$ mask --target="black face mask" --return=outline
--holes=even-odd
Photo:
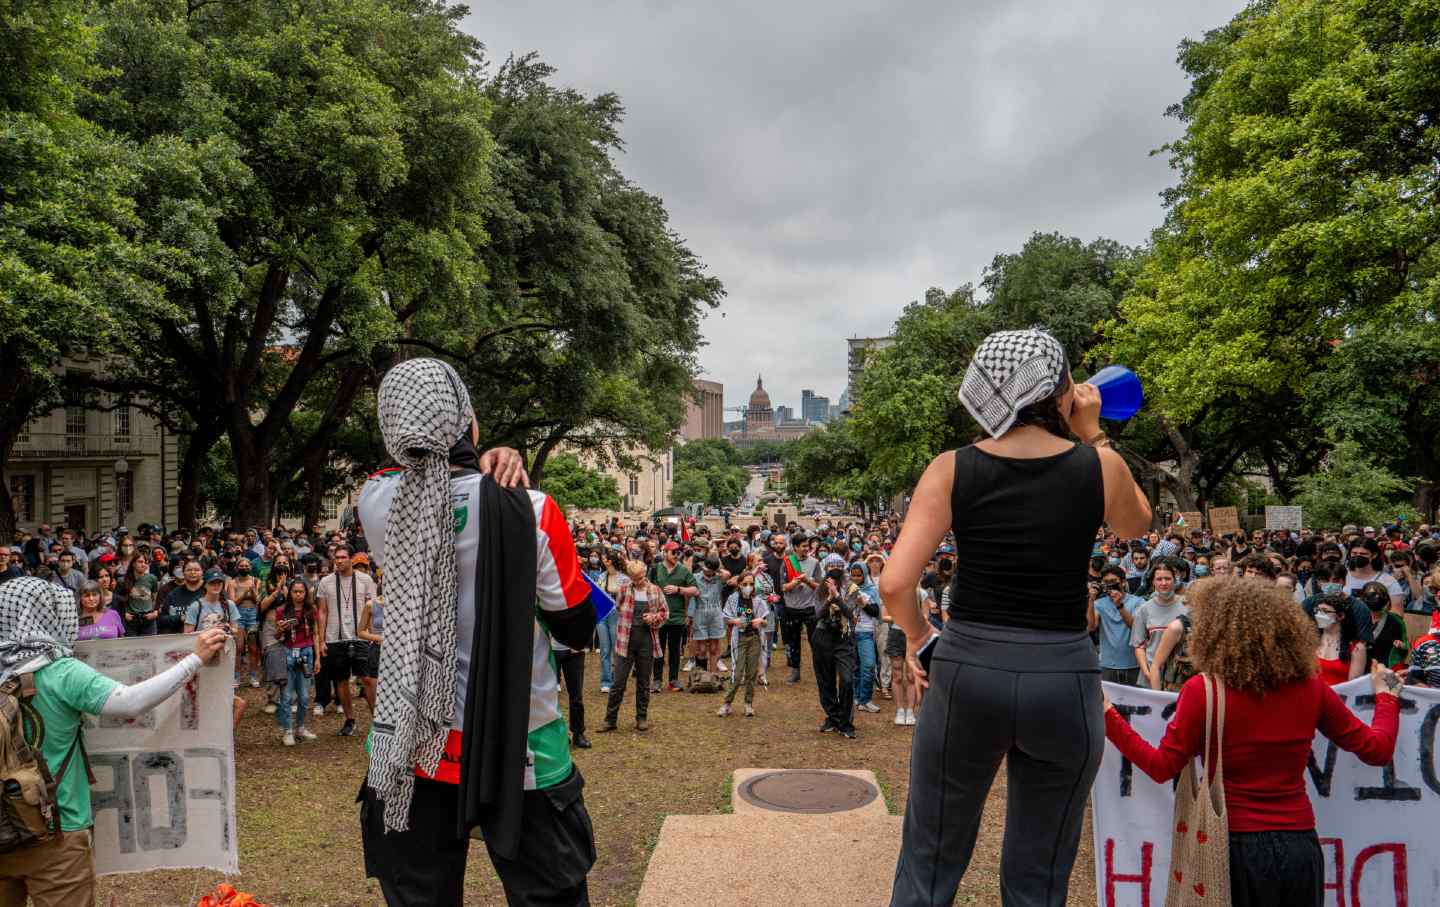
[[[1347,562],[1347,566],[1352,570],[1365,570],[1371,566],[1371,559],[1366,556],[1352,556]]]
[[[1106,562],[1104,558],[1092,558],[1090,564],[1092,571],[1099,572],[1105,566]]]

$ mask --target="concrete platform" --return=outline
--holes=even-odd
[[[741,797],[741,787],[747,781],[758,776],[781,772],[805,772],[814,770],[786,770],[745,768],[735,770],[733,776],[731,805],[735,814],[776,814],[762,805],[753,803]],[[879,816],[889,815],[878,781],[874,773],[868,770],[854,770],[826,769],[825,771],[854,778],[872,787],[876,793],[874,799],[853,809],[827,814],[832,815],[857,814]]]
[[[823,815],[805,815],[765,812],[700,816],[667,816],[636,902],[637,907],[681,907],[713,903],[785,907],[872,907],[888,904],[896,859],[900,848],[902,818],[857,810]]]

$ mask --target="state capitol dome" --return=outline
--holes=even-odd
[[[749,410],[767,410],[771,409],[771,401],[769,396],[763,387],[763,379],[757,377],[757,384],[756,388],[752,393],[749,399]]]

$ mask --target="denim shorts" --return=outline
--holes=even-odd
[[[253,633],[257,631],[259,626],[258,611],[257,607],[238,607],[239,620],[237,625],[247,634]]]

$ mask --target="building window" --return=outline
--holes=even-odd
[[[87,429],[87,411],[81,406],[66,406],[65,414],[66,450],[73,452],[83,452],[85,445],[85,436]]]
[[[35,475],[16,475],[10,477],[10,491],[12,506],[17,522],[28,522],[33,520],[36,507],[35,496]]]
[[[639,482],[637,474],[631,474],[629,477],[629,495],[639,495]]]
[[[131,438],[131,411],[129,406],[122,406],[113,411],[113,440],[118,445],[128,445]]]

